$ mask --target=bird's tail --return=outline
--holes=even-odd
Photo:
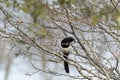
[[[69,74],[69,66],[67,61],[64,61],[64,68],[67,74],[68,72]],[[69,53],[65,54],[64,53],[63,57],[68,60],[68,57]]]

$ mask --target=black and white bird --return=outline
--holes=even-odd
[[[75,41],[74,40],[74,38],[72,37],[66,37],[68,38],[64,38],[61,42],[62,51],[63,53],[63,57],[68,60],[68,56],[70,52],[71,42]],[[67,74],[68,72],[69,74],[69,66],[67,61],[64,61],[64,68]]]

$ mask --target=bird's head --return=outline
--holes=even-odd
[[[73,37],[66,37],[68,38],[64,38],[61,42],[61,46],[64,48],[65,48],[69,47],[71,42],[75,41]]]

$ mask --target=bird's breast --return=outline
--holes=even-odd
[[[70,53],[70,46],[67,48],[62,48],[62,52],[65,53]]]

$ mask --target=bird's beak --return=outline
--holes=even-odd
[[[76,43],[78,42],[74,40],[73,42]]]
[[[75,40],[71,42],[71,44],[75,44],[77,42]]]

